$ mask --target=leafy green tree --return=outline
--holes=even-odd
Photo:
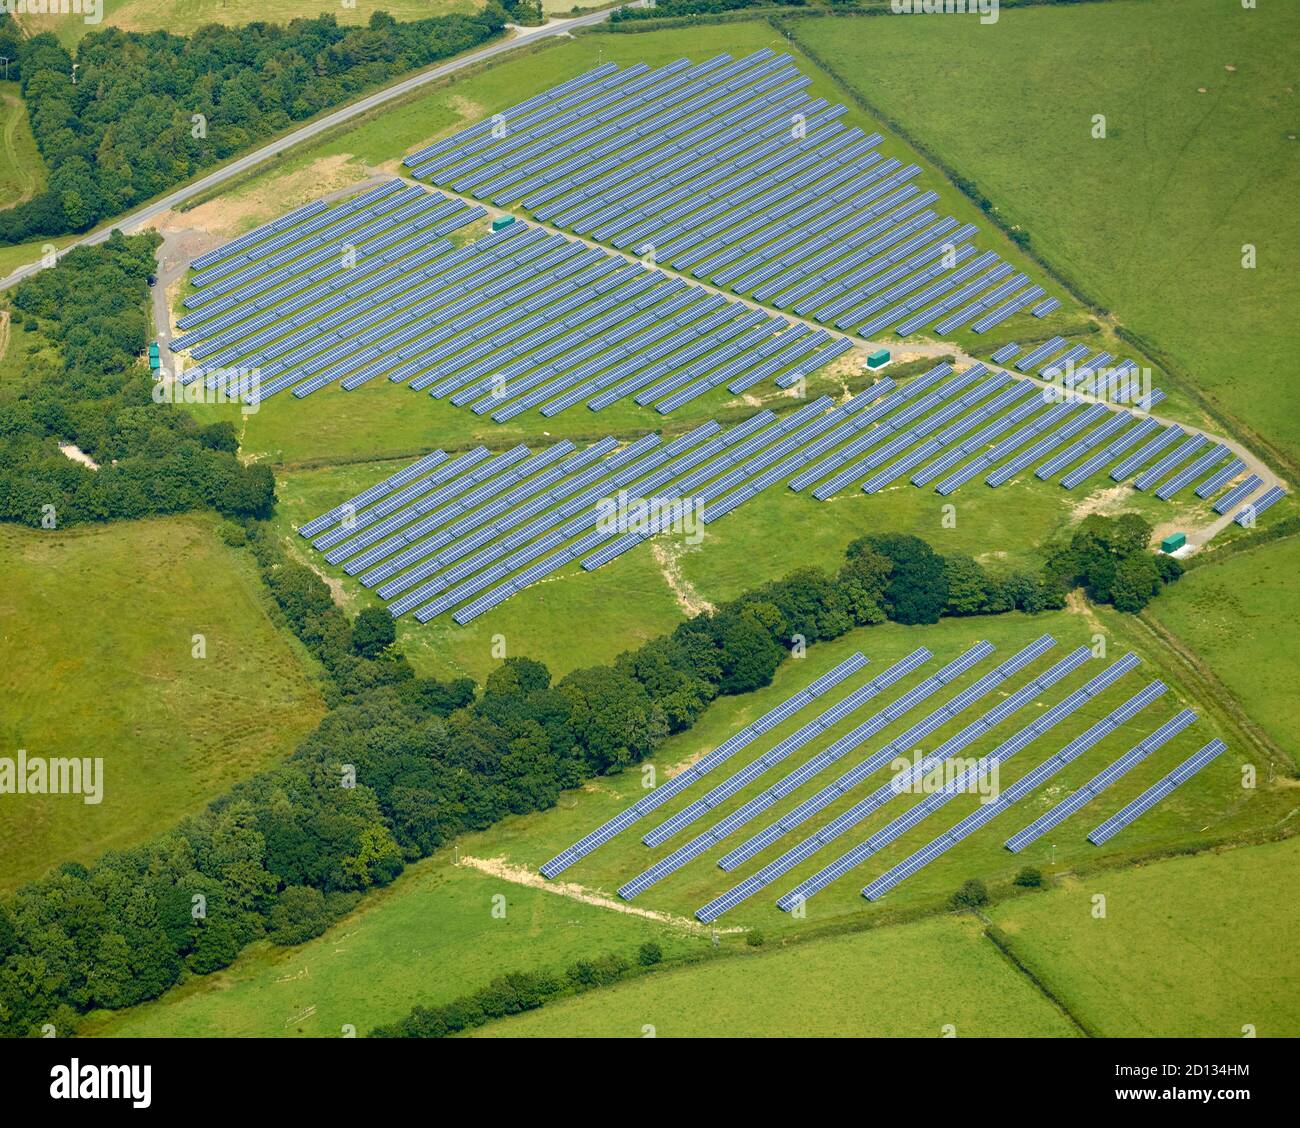
[[[396,627],[394,619],[384,608],[369,607],[361,610],[353,621],[351,633],[351,648],[354,653],[364,658],[375,658],[396,642]]]

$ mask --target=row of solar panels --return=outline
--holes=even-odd
[[[408,263],[384,264],[358,278],[333,273],[308,291],[289,294],[283,303],[249,307],[254,318],[232,326],[226,316],[213,322],[214,338],[205,326],[177,340],[176,348],[191,347],[204,363],[186,375],[187,382],[204,375],[213,386],[231,370],[257,370],[257,385],[250,373],[245,394],[262,400],[290,386],[299,399],[337,380],[348,390],[383,374],[503,421],[535,406],[548,416],[584,400],[596,411],[629,394],[665,414],[725,383],[734,394],[783,373],[788,384],[815,371],[852,347],[846,340],[745,307],[685,282],[535,228],[517,223],[457,251],[444,240],[423,248]]]
[[[535,455],[521,445],[492,459],[482,447],[455,460],[439,460],[414,481],[354,500],[347,524],[321,517],[303,528],[326,558],[377,591],[397,617],[412,611],[422,622],[451,610],[463,624],[575,559],[589,571],[613,560],[669,525],[697,519],[702,526],[720,518],[779,481],[797,491],[815,483],[814,496],[824,500],[854,480],[869,494],[910,471],[915,485],[943,476],[935,488],[947,493],[981,472],[996,486],[1040,461],[1036,474],[1045,480],[1101,444],[1103,449],[1061,479],[1066,485],[1120,457],[1112,475],[1117,481],[1152,459],[1181,428],[1162,428],[1152,419],[1080,402],[1045,404],[1039,387],[977,364],[959,375],[943,363],[900,389],[887,379],[840,405],[823,396],[780,419],[765,411],[729,431],[709,423],[666,445],[649,435],[623,452],[611,437],[580,452],[567,442]],[[1169,498],[1211,468],[1206,455],[1179,469],[1206,441],[1184,444],[1140,476],[1145,483],[1169,475],[1157,492]],[[636,528],[602,519],[602,506],[621,489],[660,504],[662,509]],[[1223,474],[1215,470],[1197,489],[1206,495]],[[1131,456],[1123,451],[1155,430],[1157,434]]]
[[[809,79],[768,49],[736,62],[724,55],[694,67],[684,58],[652,71],[644,66],[585,75],[552,95],[495,115],[492,128],[479,124],[406,159],[415,176],[501,206],[521,204],[538,219],[638,253],[781,308],[792,304],[802,316],[862,333],[893,326],[904,335],[941,319],[953,326],[974,321],[973,330],[985,331],[1043,296],[1041,288],[1001,285],[978,301],[962,304],[983,288],[971,283],[943,302],[925,304],[970,275],[954,277],[961,241],[976,232],[922,209],[938,197],[908,184],[921,170],[875,153],[880,137],[845,128],[836,120],[846,111],[805,94]],[[925,286],[908,304],[867,320],[868,281],[888,285],[906,278],[889,292],[894,298]],[[1011,268],[1003,266],[985,285],[996,284]]]
[[[958,796],[976,791],[1007,762],[1093,702],[1141,664],[1132,652],[1107,667],[935,789],[924,786],[956,756],[1014,715],[1038,703],[1043,693],[1097,661],[1087,647],[1079,647],[1009,694],[1002,686],[1050,651],[1056,642],[1046,634],[982,677],[781,818],[720,858],[719,867],[731,871],[776,843],[816,814],[857,790],[925,739],[987,697],[1006,694],[995,706],[841,812],[837,817],[695,913],[698,919],[709,923],[812,857],[899,796],[913,790],[930,793],[853,848],[795,886],[777,901],[778,907],[790,911],[903,836]],[[986,659],[995,649],[983,641],[776,781],[765,786],[707,830],[654,863],[618,890],[628,900],[719,844]],[[866,682],[642,836],[645,845],[658,846],[761,782],[765,775],[878,696],[883,689],[923,669],[932,656],[924,646]],[[864,888],[864,895],[875,900],[950,847],[1039,788],[1044,781],[1112,735],[1165,695],[1167,686],[1156,680],[1094,723],[973,814]],[[823,680],[818,693],[790,699],[709,753],[689,772],[673,778],[541,866],[542,875],[552,879],[716,769],[831,687]],[[1185,709],[1166,721],[1085,784],[1006,841],[1007,849],[1018,852],[1078,811],[1197,720],[1195,712]],[[1213,741],[1099,826],[1087,837],[1100,845],[1225,750],[1221,742]],[[836,685],[867,665],[865,657],[857,653],[826,676]]]

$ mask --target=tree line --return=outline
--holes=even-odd
[[[37,528],[211,508],[230,516],[269,516],[274,503],[274,478],[268,466],[243,466],[236,457],[237,435],[229,421],[201,425],[186,411],[160,407],[153,399],[154,380],[142,360],[148,332],[148,283],[160,237],[154,232],[128,237],[115,231],[105,243],[70,251],[55,267],[38,272],[13,290],[14,319],[37,338],[29,347],[15,391],[0,401],[0,519]],[[59,451],[59,443],[72,443],[100,465],[97,470],[69,459]]]
[[[10,78],[18,76],[35,140],[48,169],[47,188],[30,201],[0,212],[0,244],[88,230],[272,135],[404,74],[474,47],[500,34],[508,17],[498,2],[491,0],[481,11],[399,23],[384,11],[373,12],[365,27],[340,27],[332,14],[281,25],[260,22],[241,27],[204,26],[187,38],[162,31],[136,33],[108,27],[84,36],[73,55],[49,32],[23,40],[8,21],[0,25],[0,42],[11,59]]]

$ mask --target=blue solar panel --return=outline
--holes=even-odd
[[[801,709],[865,665],[868,660],[860,653],[855,653],[809,685],[731,737],[683,772],[661,784],[642,799],[541,866],[540,871],[546,878],[552,878],[713,770],[763,734],[787,720]]]
[[[862,891],[863,896],[872,901],[877,900],[910,876],[1031,793],[1053,775],[1124,724],[1149,703],[1155,687],[1148,687],[1070,742],[1059,752],[1034,768],[1022,778],[1004,790],[994,802],[981,806],[950,829],[867,885]]]
[[[1095,776],[1066,799],[1055,805],[1023,829],[1010,837],[1004,844],[1011,852],[1018,853],[1083,807],[1153,752],[1162,746],[1197,719],[1197,714],[1189,709],[1184,709],[1166,722]],[[1163,683],[1157,682],[1157,686],[1163,687]]]
[[[1242,527],[1252,527],[1258,514],[1262,513],[1287,495],[1285,491],[1281,486],[1273,486],[1264,492],[1260,497],[1249,503],[1233,517],[1235,523]]]
[[[1095,845],[1102,845],[1148,810],[1153,807],[1228,749],[1225,743],[1216,738],[1195,753],[1146,791],[1100,825],[1088,835],[1088,841]]]
[[[721,860],[719,865],[728,869],[779,840],[786,832],[805,821],[897,757],[910,751],[918,742],[989,693],[1055,645],[1054,639],[1045,634],[867,759]],[[813,855],[827,841],[863,819],[897,791],[888,783],[804,841],[695,913],[697,918],[707,923]],[[969,726],[958,736],[969,742],[997,721]],[[1009,710],[1023,706],[1030,698],[1022,695]],[[1004,705],[993,710],[990,715],[1005,715]],[[1088,658],[1086,648],[1081,659]]]
[[[801,883],[776,902],[783,911],[790,911],[912,829],[958,795],[975,792],[984,778],[1112,684],[1135,662],[1123,669],[1106,671],[1046,711],[1041,716],[944,784],[940,789],[895,818],[860,844]],[[900,777],[898,790],[908,789],[924,778],[931,767],[918,764],[905,783]],[[1075,662],[1066,667],[1067,673],[1088,659],[1090,651],[1082,646]],[[932,765],[943,766],[945,756],[936,755]]]

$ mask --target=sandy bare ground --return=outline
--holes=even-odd
[[[98,470],[100,465],[73,443],[61,443],[58,448],[68,459],[82,464],[93,470]]]
[[[9,346],[11,331],[11,316],[8,310],[0,310],[0,360],[3,360]]]
[[[488,859],[465,856],[460,858],[459,864],[469,866],[497,878],[571,899],[586,904],[648,919],[694,933],[707,935],[716,930],[692,919],[638,907],[595,893],[576,883],[557,881],[548,881],[539,874],[500,858]],[[720,933],[733,933],[745,931],[739,928],[715,929]]]
[[[702,597],[681,571],[680,556],[685,550],[685,546],[671,542],[653,541],[652,552],[655,560],[678,605],[686,615],[692,617],[703,612],[710,612],[714,610],[714,605]]]

